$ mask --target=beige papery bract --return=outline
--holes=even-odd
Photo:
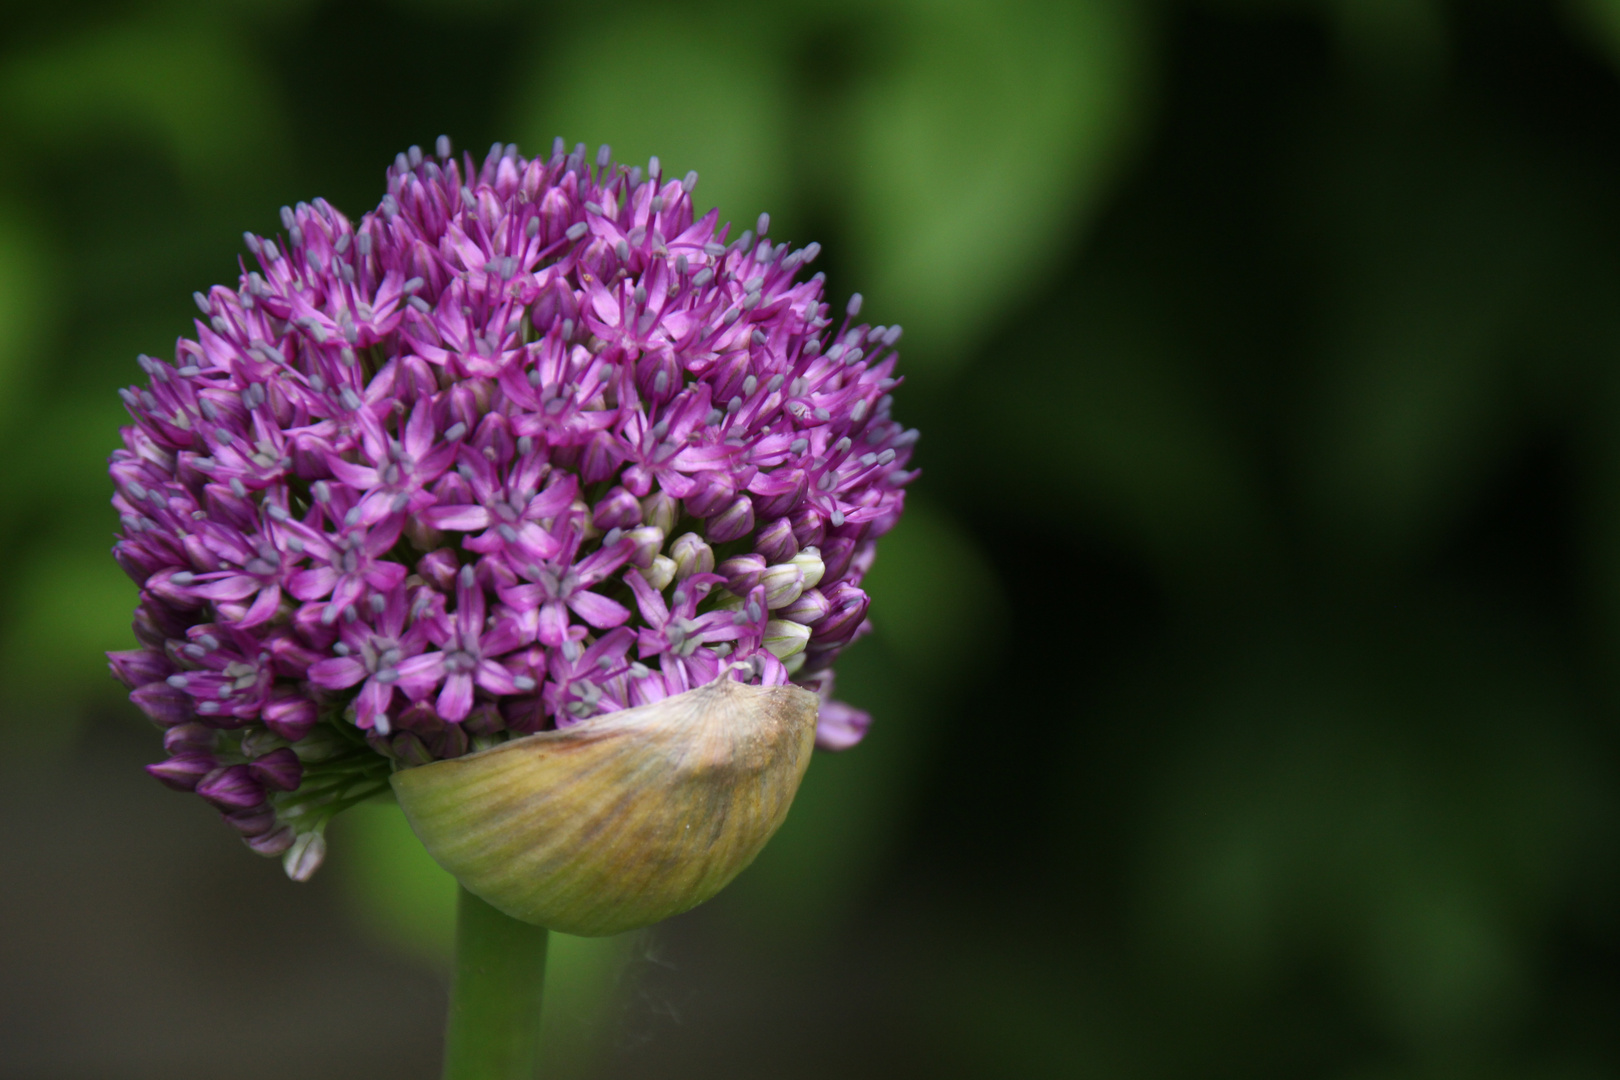
[[[691,908],[716,894],[753,860],[784,820],[811,757],[819,698],[795,686],[758,687],[739,683],[724,672],[714,682],[655,703],[612,713],[563,729],[521,737],[482,752],[395,772],[391,782],[408,819],[431,855],[469,890],[513,918],[576,935],[602,936],[644,926]]]

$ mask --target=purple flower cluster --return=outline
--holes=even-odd
[[[201,794],[262,854],[284,856],[289,874],[304,879],[319,864],[331,815],[386,788],[387,773],[683,692],[722,674],[768,685],[793,681],[823,693],[819,744],[839,749],[860,740],[869,718],[829,698],[832,660],[867,626],[863,580],[878,538],[899,518],[915,434],[889,418],[898,327],[852,325],[860,296],[834,330],[819,275],[797,280],[819,245],[792,251],[767,239],[768,217],[729,243],[715,211],[694,220],[691,175],[670,181],[654,158],[645,173],[558,143],[547,160],[496,144],[480,167],[441,138],[433,158],[414,147],[395,161],[381,206],[354,224],[323,200],[282,209],[282,238],[244,237],[259,267],[196,298],[203,315],[171,364],[142,356],[148,384],[123,391],[133,420],[110,464],[123,531],[113,554],[142,589],[133,627],[142,648],[109,657],[136,704],[164,729],[169,759],[148,769],[167,785]]]

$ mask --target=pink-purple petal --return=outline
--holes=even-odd
[[[308,679],[320,688],[329,690],[344,689],[358,684],[367,674],[365,667],[360,661],[352,657],[337,657],[319,661],[311,665],[308,670]]]

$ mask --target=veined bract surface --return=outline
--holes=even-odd
[[[433,857],[471,891],[513,918],[576,935],[602,936],[644,926],[689,909],[716,894],[754,859],[785,818],[814,747],[818,698],[794,686],[752,687],[722,675],[709,684],[649,705],[615,712],[569,727],[518,738],[485,751],[396,772],[391,782],[409,821]]]

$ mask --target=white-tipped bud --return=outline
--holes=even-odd
[[[789,562],[799,568],[802,574],[803,588],[807,589],[816,587],[824,577],[825,567],[818,548],[814,546],[806,546]]]
[[[301,833],[283,855],[283,867],[288,877],[294,881],[303,882],[308,881],[319,868],[324,860],[326,849],[326,842],[321,831]]]
[[[794,686],[758,687],[735,682],[726,671],[710,684],[649,705],[609,713],[568,727],[514,739],[485,751],[395,772],[390,781],[408,820],[434,859],[473,893],[513,918],[572,934],[598,936],[632,930],[686,910],[714,895],[754,858],[784,819],[812,754],[819,700],[812,692]]]
[[[715,562],[713,551],[707,543],[695,533],[688,532],[677,538],[670,547],[670,556],[676,564],[676,580],[684,581],[694,573],[710,573],[714,571]]]
[[[666,536],[673,528],[678,516],[678,505],[675,499],[663,491],[658,491],[641,500],[641,507],[644,523],[659,528]]]
[[[767,567],[759,583],[765,589],[766,607],[773,610],[785,606],[798,599],[805,587],[804,575],[800,567],[791,562]]]
[[[676,572],[676,564],[673,559],[663,555],[655,555],[651,566],[641,572],[644,578],[656,591],[662,591],[674,580]]]
[[[785,659],[801,652],[809,641],[811,631],[809,627],[802,624],[786,620],[769,620],[766,625],[763,643],[767,650],[779,659]]]
[[[665,534],[663,530],[653,526],[642,526],[628,531],[623,535],[635,543],[635,549],[629,561],[638,567],[646,569],[652,566],[663,543]]]

